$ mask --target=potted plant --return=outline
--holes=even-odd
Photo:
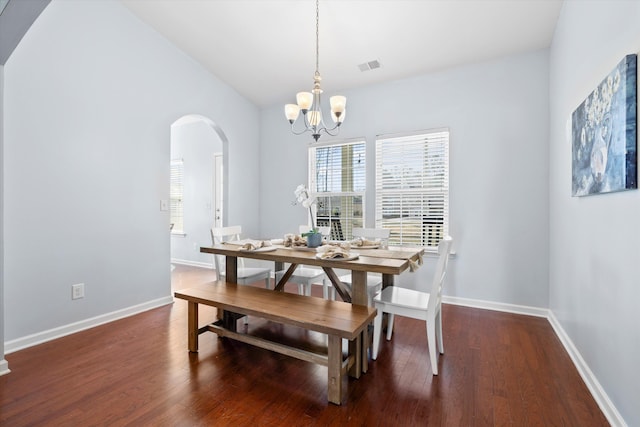
[[[321,246],[322,242],[322,235],[318,231],[314,218],[312,206],[316,201],[315,197],[310,196],[308,189],[301,183],[294,192],[298,203],[299,203],[304,207],[309,209],[311,220],[311,230],[301,235],[307,239],[307,247],[312,248]]]

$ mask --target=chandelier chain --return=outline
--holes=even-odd
[[[316,0],[316,75],[320,74],[319,73],[319,0]]]

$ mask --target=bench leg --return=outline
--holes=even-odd
[[[328,398],[329,402],[340,405],[342,401],[342,340],[339,336],[329,335],[328,338]]]
[[[368,352],[370,345],[370,341],[368,327],[366,327],[361,334],[362,350],[361,356],[362,358],[362,363],[361,367],[362,369],[362,373],[367,373],[368,369]]]
[[[188,350],[191,352],[198,352],[198,338],[199,334],[198,327],[198,303],[193,302],[189,301],[188,304]]]
[[[348,341],[349,355],[354,355],[354,361],[353,365],[349,369],[349,376],[356,378],[360,378],[361,374],[363,371],[363,367],[362,363],[363,359],[362,354],[362,336],[361,334],[353,340]]]

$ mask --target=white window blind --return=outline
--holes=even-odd
[[[316,211],[317,225],[331,227],[331,238],[340,240],[351,239],[353,227],[363,227],[364,221],[364,203],[366,186],[365,165],[365,141],[341,143],[323,146],[313,146],[309,148],[310,174],[310,190],[317,198]]]
[[[387,137],[379,137],[376,142],[376,227],[391,229],[389,243],[393,245],[414,245],[425,246],[429,250],[436,250],[441,239],[448,234],[449,208],[449,129],[440,129],[407,136]]]
[[[183,205],[184,183],[183,185],[184,169],[183,160],[172,160],[170,164],[170,221],[172,233],[182,234],[184,233],[183,212]]]

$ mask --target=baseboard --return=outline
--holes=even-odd
[[[177,264],[190,266],[206,268],[212,269],[214,268],[213,263],[207,263],[194,261],[178,259],[173,259],[172,257],[171,262],[173,264]]]
[[[0,360],[0,376],[4,375],[9,373],[10,371],[8,367],[8,363],[5,359],[1,359],[3,360]]]
[[[13,340],[5,342],[5,354],[11,353],[49,341],[94,327],[156,308],[173,303],[172,295],[161,298],[91,318],[34,334]],[[0,363],[0,372],[2,366]]]
[[[596,402],[609,422],[612,426],[627,427],[626,423],[611,401],[593,373],[588,366],[571,340],[564,330],[551,310],[544,308],[517,305],[480,300],[443,296],[442,302],[449,304],[520,314],[547,318],[559,339],[572,360],[572,361]]]
[[[551,310],[549,312],[548,319],[553,329],[567,351],[569,355],[586,385],[610,424],[614,426],[626,427],[627,425],[623,418],[614,405],[581,355]]]
[[[491,310],[540,317],[548,317],[549,310],[545,308],[534,307],[488,301],[462,298],[457,297],[443,296],[442,299],[443,303]]]

